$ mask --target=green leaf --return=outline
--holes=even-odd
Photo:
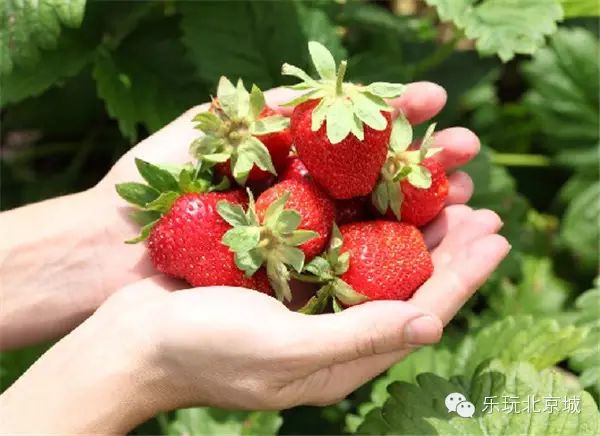
[[[392,130],[390,140],[390,148],[395,152],[403,152],[407,150],[412,142],[413,138],[413,134],[412,127],[404,115],[400,114],[393,122],[392,126]]]
[[[347,137],[352,128],[353,120],[353,113],[351,108],[345,99],[336,99],[330,107],[328,108],[326,116],[326,131],[327,137],[332,144],[337,144]]]
[[[243,226],[239,227],[235,227],[227,231],[223,236],[222,243],[228,246],[233,251],[237,253],[240,252],[246,252],[256,247],[260,239],[260,228],[255,226]]]
[[[367,85],[367,90],[371,93],[379,97],[384,98],[394,98],[399,96],[405,91],[406,86],[402,84],[385,82],[375,82]]]
[[[259,250],[255,249],[251,250],[242,252],[236,252],[234,258],[237,267],[246,273],[246,275],[251,276],[261,267],[265,260]]]
[[[600,124],[600,85],[597,79],[600,74],[600,66],[598,62],[591,62],[590,59],[596,59],[600,46],[597,36],[590,32],[581,28],[561,28],[550,40],[549,46],[539,51],[532,61],[524,63],[522,68],[531,88],[525,96],[525,103],[535,117],[544,135],[543,139],[540,143],[554,152],[564,156],[563,163],[578,168],[589,167],[597,177],[598,168],[597,164]]]
[[[148,203],[158,198],[160,193],[155,189],[149,186],[140,183],[132,182],[124,182],[116,185],[116,191],[123,199],[135,205],[143,207]]]
[[[295,230],[290,235],[285,237],[285,242],[290,245],[294,246],[298,246],[303,244],[319,236],[319,233],[309,230]]]
[[[282,247],[279,251],[279,259],[284,263],[291,266],[299,273],[301,272],[304,266],[305,255],[302,250],[295,247],[291,247]]]
[[[331,267],[330,263],[324,258],[320,256],[317,256],[310,261],[305,267],[305,271],[309,272],[315,276],[320,277],[327,273],[330,273]]]
[[[257,86],[253,84],[251,89],[250,96],[250,114],[253,119],[257,119],[265,106],[265,100],[264,95],[261,90]]]
[[[169,191],[167,192],[162,192],[159,197],[152,201],[146,204],[145,208],[150,211],[155,211],[165,213],[169,211],[174,203],[181,194],[177,192]]]
[[[328,104],[328,100],[324,98],[320,100],[313,110],[311,117],[311,131],[315,132],[318,131],[325,120],[329,108]]]
[[[381,214],[385,214],[388,209],[390,201],[390,197],[388,191],[388,184],[384,181],[380,181],[376,186],[371,196],[373,204]]]
[[[140,174],[148,184],[159,192],[170,191],[178,191],[179,187],[178,182],[174,176],[168,171],[136,157],[135,162],[136,166]]]
[[[220,200],[216,205],[219,215],[228,223],[233,227],[240,226],[248,225],[247,219],[244,211],[241,205],[228,202],[224,200]]]
[[[44,64],[43,68],[35,68],[15,67],[11,73],[0,74],[0,81],[2,85],[2,92],[0,96],[0,107],[23,100],[28,97],[37,96],[58,82],[78,74],[92,59],[94,55],[94,49],[97,42],[70,32],[59,37],[56,49],[49,51],[43,51],[41,54]]]
[[[104,101],[109,115],[118,121],[121,132],[132,142],[137,141],[137,131],[140,124],[152,133],[157,130],[206,97],[206,87],[197,81],[192,65],[187,59],[183,45],[177,39],[178,34],[176,25],[180,17],[173,16],[167,18],[159,15],[143,21],[119,46],[117,50],[100,52],[96,58],[93,71],[99,97]]]
[[[249,94],[245,87],[241,78],[237,82],[236,90],[237,96],[237,117],[242,118],[246,118],[249,116],[250,104],[249,98],[250,98]]]
[[[289,271],[285,264],[279,260],[267,261],[266,270],[271,286],[274,290],[279,301],[291,301],[292,295],[289,283],[290,277]]]
[[[219,129],[221,125],[221,122],[219,118],[215,113],[208,111],[197,114],[192,120],[198,124],[195,127],[200,130],[206,134],[215,134]]]
[[[387,126],[387,120],[381,113],[381,107],[374,103],[373,100],[361,93],[356,92],[350,95],[353,105],[353,112],[362,122],[376,130],[384,130]]]
[[[241,144],[238,150],[238,161],[244,154],[249,159],[250,163],[255,165],[264,171],[268,171],[273,174],[277,174],[273,165],[269,151],[263,143],[258,139],[252,136],[250,136],[245,142]],[[235,177],[235,170],[234,175]]]
[[[275,227],[276,231],[282,234],[287,234],[292,232],[297,229],[302,219],[301,215],[295,210],[288,209],[282,211],[277,218],[275,223]]]
[[[188,56],[196,67],[198,76],[206,83],[214,84],[221,75],[233,78],[243,77],[247,83],[254,83],[262,89],[268,89],[282,83],[280,73],[282,63],[289,62],[303,67],[307,65],[306,53],[307,40],[299,23],[295,2],[269,2],[237,1],[226,4],[219,2],[185,2],[177,3],[184,43],[188,48]]]
[[[326,80],[335,80],[336,76],[336,67],[335,60],[327,48],[320,43],[315,41],[309,41],[308,47],[312,61],[320,77]]]
[[[67,2],[60,0],[29,1],[13,0],[4,0],[0,5],[0,74],[9,74],[15,66],[23,66],[31,68],[41,60],[40,49],[49,50],[55,49],[63,26],[73,28],[79,27],[83,20],[86,0],[74,0]]]
[[[130,244],[135,244],[146,240],[150,234],[151,231],[157,221],[153,221],[143,226],[140,231],[140,234],[136,237],[132,239],[125,241],[125,243]]]
[[[263,223],[266,227],[275,228],[280,216],[284,209],[284,207],[290,197],[290,193],[286,192],[270,204],[269,205],[265,213]]]
[[[600,182],[596,182],[591,185],[573,199],[566,210],[562,224],[560,236],[562,240],[569,248],[580,262],[592,269],[597,268],[599,257],[599,251],[598,242],[600,235],[598,224],[600,213]]]
[[[410,171],[407,176],[409,183],[414,186],[421,189],[427,189],[431,187],[432,179],[431,173],[426,167],[419,165],[410,165]]]
[[[269,116],[271,117],[262,118],[257,120],[252,123],[249,129],[251,134],[256,135],[263,135],[267,134],[281,131],[289,127],[289,118],[282,116]]]
[[[600,4],[595,0],[560,0],[566,18],[582,17],[587,16],[600,16]]]
[[[301,27],[307,41],[317,41],[324,45],[332,54],[337,59],[347,59],[347,52],[342,43],[341,36],[334,22],[330,18],[326,12],[325,8],[321,9],[320,5],[313,2],[294,2],[297,9]]]
[[[559,3],[553,0],[530,0],[526,2],[519,0],[489,0],[477,2],[473,0],[425,0],[428,4],[437,8],[438,14],[442,20],[451,21],[460,29],[464,31],[467,37],[475,40],[477,50],[483,55],[496,54],[505,62],[511,59],[517,54],[533,54],[538,48],[544,44],[544,37],[555,32],[557,27],[557,22],[562,19],[562,9]]]
[[[134,210],[128,215],[132,220],[139,225],[144,226],[147,224],[157,221],[161,216],[160,212],[155,211],[141,210]]]
[[[564,376],[554,369],[548,369],[538,372],[530,364],[522,362],[506,365],[496,360],[480,366],[472,377],[453,378],[449,380],[430,373],[417,375],[417,383],[396,382],[388,388],[389,396],[382,407],[372,409],[358,428],[358,434],[442,434],[473,435],[536,434],[578,434],[593,435],[599,430],[600,416],[592,397],[585,391],[572,392]],[[444,401],[452,393],[461,393],[473,404],[475,416],[465,419],[454,412],[449,412]],[[570,399],[578,404],[579,413],[570,410],[563,405]],[[556,398],[557,406],[553,409],[545,408],[546,398]],[[512,400],[520,413],[511,412],[507,405]],[[532,400],[537,402],[526,411],[526,404],[532,404]]]
[[[308,315],[319,314],[325,311],[328,301],[330,297],[330,285],[325,285],[317,291],[316,295],[312,296],[306,304],[296,311]]]
[[[579,296],[575,303],[576,311],[575,324],[580,327],[589,329],[589,333],[585,339],[578,346],[569,359],[569,367],[575,369],[579,374],[580,382],[583,388],[592,388],[596,396],[600,395],[600,348],[598,345],[600,342],[600,322],[598,316],[598,307],[600,307],[600,280],[596,278],[595,288],[588,291]]]
[[[401,221],[401,208],[404,197],[401,188],[400,183],[394,182],[390,183],[387,183],[387,187],[389,203],[389,207],[392,211],[398,220]]]
[[[244,436],[257,435],[263,436],[276,435],[283,421],[278,412],[263,412],[259,411],[247,412],[230,411],[213,408],[193,408],[176,410],[172,420],[168,422],[168,436],[196,436],[219,435]]]
[[[335,278],[331,284],[333,296],[342,303],[349,306],[361,303],[369,299],[368,297],[355,291],[351,286],[341,279]]]

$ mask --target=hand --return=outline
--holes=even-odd
[[[133,161],[136,157],[155,163],[184,163],[190,160],[187,147],[200,133],[193,128],[192,118],[198,113],[209,108],[207,104],[193,108],[182,115],[182,116],[134,147],[117,162],[105,178],[90,193],[97,199],[94,203],[101,205],[105,224],[101,232],[104,238],[98,262],[104,265],[104,276],[106,281],[102,287],[106,295],[124,285],[155,274],[147,256],[143,244],[125,245],[123,241],[135,235],[140,229],[126,217],[130,209],[115,193],[114,184],[126,181],[141,180]],[[390,102],[396,110],[402,110],[412,124],[418,124],[426,121],[435,116],[443,107],[446,101],[446,94],[442,87],[429,82],[418,82],[409,85],[403,96]],[[479,152],[479,141],[475,134],[464,128],[449,128],[435,134],[435,146],[445,150],[437,156],[449,170],[470,161]],[[471,180],[467,174],[457,170],[450,177],[450,188],[447,204],[463,204],[470,198],[473,188]],[[278,88],[265,92],[267,104],[285,114],[290,114],[293,109],[278,106],[290,100],[299,93],[285,88]]]
[[[0,433],[25,433],[123,433],[161,411],[197,405],[244,409],[279,409],[301,404],[322,405],[336,402],[407,355],[417,346],[436,342],[440,337],[442,328],[487,278],[509,251],[508,241],[495,233],[502,223],[491,211],[473,211],[465,206],[450,206],[426,229],[425,238],[432,250],[435,268],[433,276],[407,301],[376,301],[349,308],[339,314],[303,315],[289,310],[275,299],[254,291],[238,288],[214,287],[172,291],[182,285],[161,275],[135,283],[116,293],[90,318],[51,349],[1,397]],[[29,409],[22,408],[21,398],[28,398]]]

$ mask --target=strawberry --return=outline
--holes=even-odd
[[[137,168],[147,184],[132,182],[119,184],[116,188],[119,195],[139,209],[131,215],[137,222],[143,225],[140,236],[127,242],[134,243],[146,240],[151,262],[157,270],[174,277],[184,279],[193,286],[209,286],[218,285],[239,286],[252,288],[268,294],[273,294],[265,271],[259,271],[250,278],[238,269],[234,262],[234,257],[227,247],[221,244],[222,237],[232,227],[217,214],[217,202],[225,200],[237,205],[246,205],[248,200],[246,194],[240,190],[224,192],[209,192],[221,186],[212,186],[212,175],[210,171],[199,171],[188,166],[178,169],[167,169],[136,159]]]
[[[292,137],[299,156],[317,183],[335,199],[346,199],[369,194],[377,181],[382,166],[385,161],[391,129],[391,108],[383,99],[396,97],[402,93],[404,85],[380,82],[364,86],[343,82],[347,63],[342,61],[336,71],[335,60],[329,51],[319,43],[310,41],[309,50],[320,79],[313,79],[300,69],[288,64],[283,64],[282,73],[299,77],[303,81],[291,88],[309,91],[287,104],[295,106],[290,120]]]
[[[271,284],[280,300],[291,300],[291,291],[289,285],[290,267],[299,273],[303,268],[305,260],[310,260],[322,251],[328,241],[335,214],[334,203],[310,180],[286,180],[275,185],[261,194],[255,204],[251,196],[249,205],[246,212],[238,205],[220,201],[217,207],[222,217],[234,227],[223,236],[223,242],[235,253],[236,265],[250,276],[264,264]]]
[[[328,300],[332,298],[335,310],[339,310],[344,306],[349,306],[372,300],[408,300],[414,293],[433,273],[433,263],[420,231],[412,225],[386,220],[377,220],[366,222],[357,222],[334,229],[329,250],[322,256],[316,257],[311,263],[307,264],[305,270],[320,278],[325,284],[301,311],[305,313],[316,313],[323,310]]]
[[[367,217],[367,209],[368,197],[357,197],[345,200],[334,200],[336,211],[336,223],[341,224],[362,220]],[[308,171],[300,159],[296,156],[290,155],[287,160],[287,164],[284,170],[280,176],[280,180],[297,180],[312,179]]]
[[[431,221],[443,208],[448,192],[448,180],[443,167],[431,157],[441,149],[431,148],[432,136],[435,125],[429,127],[422,141],[419,149],[411,149],[410,145],[412,141],[412,128],[406,119],[401,115],[394,122],[387,159],[381,171],[380,179],[372,194],[372,202],[376,209],[382,214],[419,227],[423,226]]]
[[[281,116],[266,106],[263,93],[254,84],[249,94],[240,79],[235,87],[226,77],[221,77],[217,90],[217,95],[208,111],[198,114],[194,119],[197,123],[196,127],[204,133],[202,137],[194,141],[190,147],[191,154],[208,167],[216,165],[219,173],[233,177],[241,186],[248,180],[254,181],[267,180],[283,168],[292,143],[288,118]]]
[[[191,193],[180,196],[174,203],[169,212],[160,218],[151,231],[148,240],[148,248],[153,265],[159,271],[172,276],[183,279],[193,286],[210,286],[221,285],[245,287],[258,290],[268,294],[272,293],[265,271],[261,269],[249,278],[234,264],[234,255],[225,245],[221,244],[221,238],[232,227],[220,217],[216,208],[217,202],[222,200],[242,205],[247,203],[247,197],[243,191],[236,190],[223,193],[216,192],[203,194]]]

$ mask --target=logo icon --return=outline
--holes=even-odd
[[[473,416],[475,412],[475,407],[472,403],[468,401],[464,395],[460,393],[455,392],[447,395],[445,399],[445,405],[448,410],[448,413],[453,412],[457,413],[460,417],[469,418]]]

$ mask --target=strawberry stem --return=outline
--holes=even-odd
[[[346,62],[345,60],[340,63],[337,74],[336,85],[336,95],[341,96],[343,93],[343,89],[342,87],[347,65],[347,60]]]
[[[493,153],[491,157],[492,163],[503,166],[535,167],[548,167],[552,165],[551,159],[544,155],[532,154],[508,153]]]

